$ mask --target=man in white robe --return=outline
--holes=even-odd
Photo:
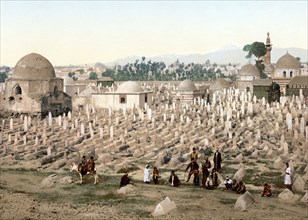
[[[291,171],[291,168],[290,168],[288,163],[286,163],[286,167],[285,174],[284,183],[288,189],[292,191],[292,186],[291,173],[292,175]]]
[[[150,183],[150,179],[151,173],[149,165],[146,165],[145,169],[144,170],[144,182],[146,183]]]

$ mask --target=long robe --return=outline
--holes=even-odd
[[[292,184],[291,177],[291,168],[289,167],[287,167],[285,172],[287,173],[285,173],[284,184],[287,185],[291,185]]]
[[[214,159],[214,166],[216,170],[217,168],[218,172],[221,168],[221,164],[222,160],[221,155],[219,152],[215,152],[214,157],[213,161]]]
[[[145,168],[144,171],[144,182],[150,182],[150,173],[151,175],[150,170],[149,168]]]

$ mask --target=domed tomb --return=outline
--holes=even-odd
[[[191,80],[187,79],[183,81],[179,84],[178,90],[181,91],[193,91],[197,90],[196,86],[195,85]]]
[[[252,76],[258,78],[260,77],[260,75],[259,71],[257,67],[251,64],[248,64],[244,65],[241,69],[239,73],[240,76]]]
[[[300,68],[300,64],[298,60],[287,52],[287,53],[280,58],[279,59],[276,64],[276,70],[277,68],[286,69],[296,69]]]
[[[120,84],[120,85],[117,90],[117,93],[139,93],[143,92],[143,91],[139,83],[132,81],[127,81]]]
[[[13,77],[23,79],[34,79],[32,80],[40,79],[47,80],[56,78],[55,72],[53,67],[49,60],[42,56],[42,55],[36,53],[32,53],[23,57],[19,60],[15,66],[13,73]]]

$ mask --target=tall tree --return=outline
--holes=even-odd
[[[262,57],[266,54],[266,48],[264,43],[262,42],[253,42],[255,43],[245,45],[243,49],[245,51],[249,53],[246,56],[246,58],[251,58],[253,54],[257,59],[256,60],[256,67],[258,68],[260,75],[261,78],[267,78],[266,74],[264,73],[265,65],[263,64],[263,60],[259,59]]]

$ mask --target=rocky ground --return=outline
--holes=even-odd
[[[93,185],[93,176],[88,176],[84,184],[78,184],[78,174],[69,172],[69,166],[55,172],[44,170],[38,171],[34,169],[27,163],[17,163],[13,161],[1,164],[0,218],[5,220],[12,219],[86,219],[146,219],[155,218],[151,215],[158,203],[168,197],[175,202],[177,208],[163,216],[155,217],[157,219],[279,219],[308,219],[307,203],[298,201],[304,193],[295,194],[292,200],[284,201],[277,198],[278,194],[283,191],[282,176],[269,171],[267,180],[277,181],[273,186],[273,195],[270,199],[260,197],[262,188],[258,182],[260,177],[256,175],[254,180],[250,175],[249,171],[245,178],[248,191],[253,195],[255,202],[245,211],[240,212],[234,209],[234,205],[239,195],[233,192],[218,188],[214,190],[207,190],[184,183],[184,173],[178,170],[178,175],[183,184],[178,188],[171,188],[167,181],[170,170],[161,170],[160,185],[146,184],[142,183],[143,171],[138,169],[129,173],[136,190],[125,195],[117,194],[121,173],[108,172],[99,173],[100,180],[98,185]],[[234,163],[224,164],[222,175],[233,172]],[[47,183],[46,178],[52,174],[54,178],[52,182]],[[247,160],[246,165],[251,168],[255,165]],[[65,179],[68,181],[60,181]]]

